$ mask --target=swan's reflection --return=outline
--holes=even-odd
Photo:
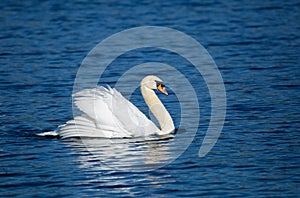
[[[93,138],[81,138],[82,143],[81,144],[77,141],[71,141],[69,142],[78,148],[76,149],[80,149],[82,155],[79,155],[79,159],[82,168],[91,168],[94,170],[109,170],[128,171],[132,170],[135,171],[139,171],[152,170],[157,169],[165,165],[174,160],[174,158],[177,156],[172,154],[170,146],[174,140],[172,135],[168,135],[163,138],[153,137],[142,138],[126,139],[115,139]],[[87,150],[90,154],[86,154]]]

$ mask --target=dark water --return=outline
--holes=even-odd
[[[0,197],[100,197],[118,196],[193,197],[197,196],[216,197],[296,197],[300,195],[300,130],[299,70],[300,32],[300,4],[296,1],[275,1],[182,1],[154,2],[150,1],[134,2],[125,1],[121,3],[117,1],[102,2],[68,1],[33,1],[17,2],[1,1],[0,32],[0,85],[1,89],[0,102],[0,144]],[[199,129],[192,143],[184,153],[174,161],[160,169],[148,171],[122,171],[103,164],[87,151],[81,141],[41,138],[34,135],[40,132],[50,130],[72,118],[72,86],[80,64],[89,51],[99,42],[109,36],[125,29],[144,25],[153,25],[170,27],[182,31],[199,41],[209,52],[219,67],[225,83],[227,98],[227,115],[224,129],[217,143],[208,155],[202,158],[198,158],[198,151],[208,126],[210,115],[210,102],[209,95],[202,80],[203,87],[199,87],[201,117]],[[148,61],[149,55],[163,52],[147,50],[125,55],[119,59],[120,68],[129,64],[131,60]],[[164,99],[177,125],[178,123],[178,104],[172,103],[172,99]],[[155,148],[168,147],[174,139],[152,141]],[[113,85],[115,81],[115,73],[106,73],[104,80]],[[130,147],[143,148],[147,144],[131,142]],[[164,55],[171,58],[169,64],[178,63],[176,58],[172,59],[173,55]],[[143,108],[136,92],[135,103]],[[113,163],[118,163],[119,159],[107,157]],[[178,136],[186,134],[182,131]]]

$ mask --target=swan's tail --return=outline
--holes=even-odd
[[[37,136],[44,137],[59,137],[59,133],[58,135],[57,131],[46,131],[48,132],[44,132],[36,134]]]

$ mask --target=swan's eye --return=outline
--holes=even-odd
[[[162,83],[164,82],[156,81],[156,85],[158,89],[158,87],[162,87],[162,88],[166,86]]]
[[[156,86],[159,87],[164,88],[165,86],[165,85],[161,83]]]

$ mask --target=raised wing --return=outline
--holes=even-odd
[[[76,136],[97,137],[105,137],[109,138],[118,137],[131,137],[146,136],[157,133],[159,130],[152,121],[147,118],[138,108],[125,98],[115,89],[100,87],[92,89],[86,89],[75,94],[74,95],[74,100],[75,104],[85,115],[76,117],[61,127],[61,132],[66,131],[70,136],[72,129],[77,129]]]

